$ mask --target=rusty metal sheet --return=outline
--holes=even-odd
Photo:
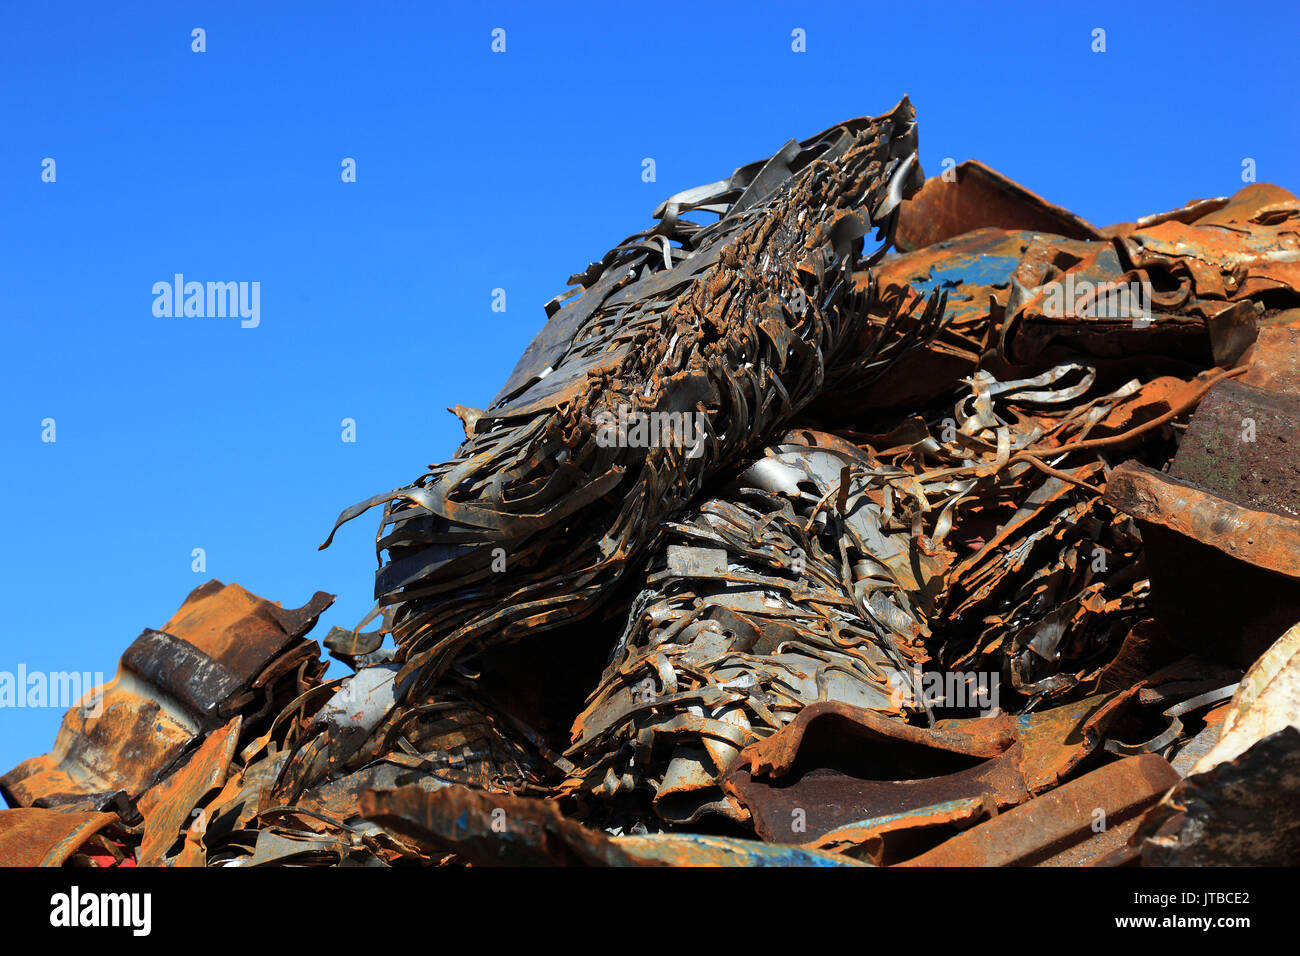
[[[915,842],[915,830],[962,825],[1027,801],[1034,794],[1054,787],[1098,747],[1109,725],[1121,711],[1119,694],[1100,694],[1076,703],[1027,715],[941,721],[936,728],[921,728],[843,705],[815,703],[805,708],[785,729],[748,747],[723,784],[752,813],[755,829],[766,840],[865,853],[875,864],[895,863]]]
[[[1180,637],[1186,647],[1213,659],[1245,668],[1267,649],[1279,633],[1300,617],[1300,564],[1295,560],[1300,544],[1300,522],[1289,516],[1238,504],[1188,482],[1133,462],[1126,462],[1111,473],[1105,500],[1138,520],[1151,577],[1150,607],[1162,626]]]
[[[417,788],[368,792],[362,799],[362,814],[399,836],[434,852],[449,851],[460,861],[482,866],[789,866],[833,867],[859,865],[857,861],[807,848],[769,846],[757,841],[709,835],[679,834],[611,835],[583,826],[563,816],[554,803],[500,794],[481,793],[455,785],[431,792]]]
[[[1132,233],[1121,240],[1130,251],[1130,256],[1139,268],[1163,259],[1184,258],[1198,283],[1210,282],[1209,292],[1223,292],[1231,299],[1276,290],[1295,296],[1300,285],[1300,212],[1296,212],[1275,226],[1256,223],[1225,226],[1196,224],[1192,225],[1169,221]]]
[[[995,802],[987,793],[977,796],[958,798],[869,819],[843,824],[818,836],[805,847],[828,852],[875,865],[894,865],[970,826],[996,815],[997,809]]]
[[[848,422],[885,409],[912,410],[949,395],[960,381],[979,369],[984,352],[989,348],[995,317],[1007,304],[1012,276],[1019,260],[1037,234],[988,228],[980,229],[902,255],[888,254],[875,269],[854,275],[859,288],[865,291],[873,281],[881,291],[876,301],[882,305],[871,313],[873,323],[888,319],[884,303],[942,293],[946,294],[945,323],[932,340],[908,351],[898,359],[888,377],[849,385],[814,403],[811,412],[832,421]]]
[[[119,819],[115,813],[64,812],[50,809],[19,808],[0,811],[0,867],[61,866],[99,832]]]
[[[115,680],[88,695],[98,701],[98,708],[75,707],[67,712],[51,753],[27,760],[0,778],[0,790],[12,805],[94,810],[113,809],[130,818],[136,814],[134,802],[175,768],[204,735],[235,713],[245,714],[244,730],[255,729],[289,698],[299,695],[301,682],[315,683],[324,665],[309,666],[304,651],[313,662],[318,655],[301,636],[334,598],[319,592],[303,609],[288,612],[237,587],[214,580],[194,590],[167,625],[180,633],[147,629],[123,654]],[[275,674],[278,663],[304,661],[290,673]]]
[[[929,851],[904,862],[902,866],[1019,866],[1043,864],[1069,852],[1069,847],[1088,842],[1100,827],[1109,829],[1132,819],[1154,803],[1180,779],[1166,760],[1150,753],[1109,764],[957,836]]]
[[[1228,197],[1215,197],[1193,200],[1176,209],[1140,217],[1134,221],[1103,227],[1098,231],[1106,238],[1120,236],[1164,222],[1174,220],[1185,223],[1191,223],[1227,207],[1230,201]]]
[[[883,742],[892,741],[966,758],[995,758],[1006,752],[1017,740],[1014,723],[1004,717],[959,721],[948,727],[926,728],[888,719],[870,711],[833,702],[818,702],[806,706],[779,732],[747,747],[741,761],[753,775],[783,776],[791,771],[804,745],[805,736],[813,727],[825,738],[813,745],[813,749],[835,752],[845,740],[845,734],[859,742],[874,740]]]
[[[1071,238],[1096,240],[1102,238],[1096,229],[1076,214],[1053,204],[980,162],[968,159],[943,175],[928,179],[920,191],[903,208],[896,240],[899,250],[910,251],[986,227],[1045,233]]]
[[[483,793],[456,785],[430,792],[413,786],[390,792],[368,792],[361,799],[361,814],[405,839],[434,851],[449,852],[475,865],[535,866],[539,865],[634,866],[642,862],[613,842],[608,836],[565,818],[554,803],[500,794]]]
[[[159,702],[130,690],[119,677],[101,689],[102,714],[89,718],[80,708],[72,708],[65,716],[53,750],[45,755],[28,759],[0,778],[0,790],[11,806],[23,806],[98,810],[110,808],[127,815],[131,812],[130,803],[161,777],[183,754],[200,733],[200,727],[181,712],[172,712]]]
[[[237,716],[223,728],[211,734],[183,767],[170,774],[166,779],[141,797],[137,805],[144,819],[144,829],[138,861],[141,866],[160,865],[177,835],[186,829],[191,812],[208,792],[223,785],[239,738],[241,720]]]
[[[1107,486],[1107,500],[1117,508],[1151,524],[1157,524],[1215,549],[1227,556],[1292,579],[1300,579],[1300,522],[1272,511],[1255,510],[1240,506],[1201,489],[1190,483],[1134,462],[1125,462],[1113,471]]]
[[[1239,380],[1243,384],[1293,395],[1300,392],[1300,328],[1288,327],[1260,328],[1246,372]]]
[[[862,862],[840,855],[809,848],[765,843],[754,840],[703,834],[684,834],[663,833],[650,835],[630,835],[614,837],[614,843],[619,849],[644,862],[683,867],[839,867],[868,865]]]
[[[288,644],[310,631],[323,611],[333,603],[334,597],[318,590],[302,608],[287,610],[254,595],[236,584],[225,585],[214,579],[197,588],[160,630],[193,646],[242,682],[251,682],[272,658]]]

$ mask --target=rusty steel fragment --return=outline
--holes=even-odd
[[[1300,402],[1286,370],[1295,362],[1288,348],[1296,343],[1291,328],[1264,329],[1243,370],[1257,385],[1234,379],[1217,381],[1200,402],[1166,473],[1136,462],[1125,462],[1113,472],[1105,494],[1108,503],[1138,520],[1152,572],[1152,602],[1168,626],[1185,635],[1190,645],[1210,655],[1245,667],[1265,650],[1277,634],[1300,616],[1300,440]]]
[[[1033,714],[943,721],[934,729],[909,725],[841,704],[817,703],[808,706],[780,732],[748,747],[723,785],[752,813],[756,831],[767,841],[796,843],[860,855],[878,864],[892,864],[915,852],[917,831],[965,825],[1022,803],[1066,777],[1096,748],[1109,725],[1123,710],[1119,696],[1103,693],[1073,704]]]
[[[119,819],[114,813],[70,812],[36,808],[0,809],[0,867],[31,866],[61,866],[99,832]]]
[[[1237,505],[1185,481],[1134,462],[1127,462],[1112,471],[1106,498],[1118,508],[1150,524],[1163,527],[1213,548],[1226,556],[1291,579],[1300,579],[1300,522],[1272,511],[1255,510]]]
[[[1123,824],[1147,808],[1180,779],[1166,760],[1150,753],[1105,766],[957,836],[939,846],[901,864],[905,866],[1012,866],[1043,865],[1077,852],[1076,863],[1088,859],[1088,850],[1079,849],[1095,836],[1099,819],[1106,829]],[[1091,850],[1097,857],[1110,850],[1110,842]]]
[[[1017,764],[1021,751],[1014,745],[990,759],[972,760],[918,746],[891,746],[887,740],[872,746],[853,759],[806,759],[786,777],[773,781],[757,779],[739,767],[728,777],[727,786],[752,813],[756,832],[768,842],[797,844],[852,853],[879,864],[896,862],[918,830],[963,825],[1029,798]]]
[[[140,865],[157,865],[162,862],[171,844],[185,828],[192,811],[209,791],[223,784],[239,737],[241,720],[237,717],[224,728],[211,734],[185,765],[140,798],[138,805],[144,824],[139,860]]]
[[[1290,325],[1261,328],[1250,353],[1247,370],[1239,380],[1242,384],[1290,395],[1300,392],[1300,328]],[[1300,324],[1300,310],[1293,310],[1292,322]]]
[[[0,778],[0,790],[11,805],[96,810],[117,808],[130,817],[133,802],[174,768],[192,746],[235,714],[244,715],[244,730],[257,729],[323,672],[317,647],[301,637],[334,598],[319,591],[304,608],[289,612],[242,589],[213,580],[195,589],[161,631],[148,629],[123,653],[116,678],[68,712],[51,754],[26,761]]]
[[[676,834],[662,833],[642,836],[630,835],[616,837],[614,842],[622,850],[647,865],[653,863],[686,867],[774,866],[787,867],[838,867],[867,865],[862,862],[840,855],[807,848],[765,843],[755,840],[700,834]]]
[[[416,788],[369,792],[361,798],[361,815],[381,824],[400,837],[434,852],[451,852],[459,861],[482,866],[834,866],[856,865],[854,861],[808,849],[766,846],[756,841],[713,836],[668,834],[612,836],[579,824],[563,816],[554,803],[506,795],[481,793],[457,785],[431,792]]]
[[[912,201],[903,207],[896,240],[899,250],[911,251],[987,227],[1043,233],[1084,240],[1095,240],[1101,237],[1094,227],[1070,211],[1053,204],[980,162],[969,159],[940,176],[928,180]]]
[[[504,795],[484,793],[454,786],[431,792],[418,788],[405,788],[392,792],[367,792],[360,801],[361,814],[407,840],[436,852],[450,852],[475,865],[589,865],[616,866],[637,865],[634,858],[620,850],[607,836],[564,817],[554,803]]]

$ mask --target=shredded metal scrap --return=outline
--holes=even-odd
[[[129,646],[116,679],[68,714],[53,750],[0,776],[0,862],[28,865],[1158,865],[1298,862],[1300,539],[1300,200],[1266,183],[1118,225],[1098,228],[973,160],[926,182],[919,167],[914,112],[906,99],[884,116],[849,120],[661,204],[652,227],[619,243],[546,306],[548,320],[486,410],[455,406],[467,436],[453,457],[407,485],[344,510],[334,528],[381,504],[374,632],[332,630],[323,644],[352,674],[327,681],[318,645],[304,637],[331,597],[290,612],[218,581],[197,589],[168,623]]]
[[[655,211],[661,224],[624,241],[571,281],[582,287],[579,295],[560,304],[492,404],[467,418],[467,440],[454,458],[402,489],[380,495],[343,512],[340,524],[383,502],[386,507],[377,546],[390,555],[376,577],[376,597],[395,606],[393,632],[405,656],[406,694],[424,692],[460,655],[555,627],[591,610],[658,535],[661,522],[697,496],[707,479],[760,443],[839,376],[880,376],[892,360],[937,330],[942,296],[920,311],[897,308],[881,326],[869,323],[851,271],[884,255],[900,203],[921,184],[913,110],[906,100],[884,117],[849,121],[736,172],[730,179],[673,196]],[[601,415],[624,422],[658,414],[693,432],[685,441],[639,440],[634,430],[608,445],[601,441]],[[513,565],[509,575],[492,573],[493,547],[503,549]],[[718,222],[703,227],[681,216],[694,210],[719,214]],[[879,244],[862,260],[862,238],[875,228]]]

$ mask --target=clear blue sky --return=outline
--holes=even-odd
[[[296,607],[319,588],[340,595],[317,629],[354,624],[372,607],[373,521],[350,524],[325,553],[315,550],[343,506],[409,481],[454,449],[461,431],[445,406],[486,404],[544,318],[542,304],[613,243],[648,225],[657,202],[850,116],[886,111],[906,92],[918,108],[922,164],[934,176],[945,158],[978,158],[1100,225],[1239,189],[1243,158],[1255,159],[1260,180],[1300,189],[1295,64],[1281,45],[1297,36],[1297,5],[962,3],[794,3],[441,5],[397,0],[362,3],[82,3],[0,5],[0,442],[5,513],[0,552],[0,669],[114,671],[118,656],[145,626],[160,627],[191,589],[211,576]],[[180,272],[193,281],[260,281],[260,326],[244,330],[234,318],[156,318],[152,286]],[[63,711],[0,708],[0,771],[50,747]],[[207,574],[191,571],[192,548],[206,549]],[[357,160],[357,183],[340,181],[344,157]],[[492,289],[507,289],[506,313],[491,311]],[[356,420],[356,443],[341,442],[342,418]],[[1106,53],[1090,51],[1094,27],[1106,29]],[[506,29],[506,53],[491,53],[491,32]],[[806,53],[791,52],[792,29],[806,30]],[[194,27],[206,29],[206,53],[191,52]],[[56,420],[56,443],[40,441],[44,418]],[[657,182],[642,182],[643,158],[656,160]],[[44,158],[56,160],[56,182],[41,182]]]

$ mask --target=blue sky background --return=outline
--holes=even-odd
[[[462,434],[447,405],[485,405],[545,317],[541,305],[616,241],[650,224],[650,211],[671,192],[713,180],[846,117],[887,111],[906,92],[918,110],[922,164],[934,176],[945,158],[977,158],[1100,225],[1240,189],[1242,158],[1256,159],[1259,179],[1300,189],[1295,63],[1276,44],[1300,27],[1298,5],[1137,4],[819,3],[442,5],[395,0],[366,3],[0,3],[0,476],[5,514],[0,535],[0,669],[114,671],[118,656],[145,626],[160,627],[192,588],[212,576],[297,607],[319,588],[340,596],[315,633],[356,623],[372,606],[373,520],[350,524],[325,553],[315,550],[343,506],[408,482],[453,450]],[[155,318],[151,285],[178,272],[196,280],[261,282],[261,326],[242,330],[237,319]],[[50,747],[63,710],[0,709],[0,772]],[[357,183],[340,182],[342,158],[357,159]],[[507,312],[491,312],[491,289],[507,289]],[[1107,30],[1105,54],[1090,52],[1092,28]],[[506,29],[506,54],[489,51],[494,27]],[[192,28],[206,29],[207,53],[191,52]],[[41,182],[43,158],[57,160],[57,183]],[[356,419],[357,442],[341,442],[342,418]],[[191,571],[193,548],[206,549],[207,574]],[[807,53],[791,52],[792,29],[806,30]],[[657,183],[641,181],[643,158],[656,159]],[[57,442],[41,442],[43,418],[56,419]]]

